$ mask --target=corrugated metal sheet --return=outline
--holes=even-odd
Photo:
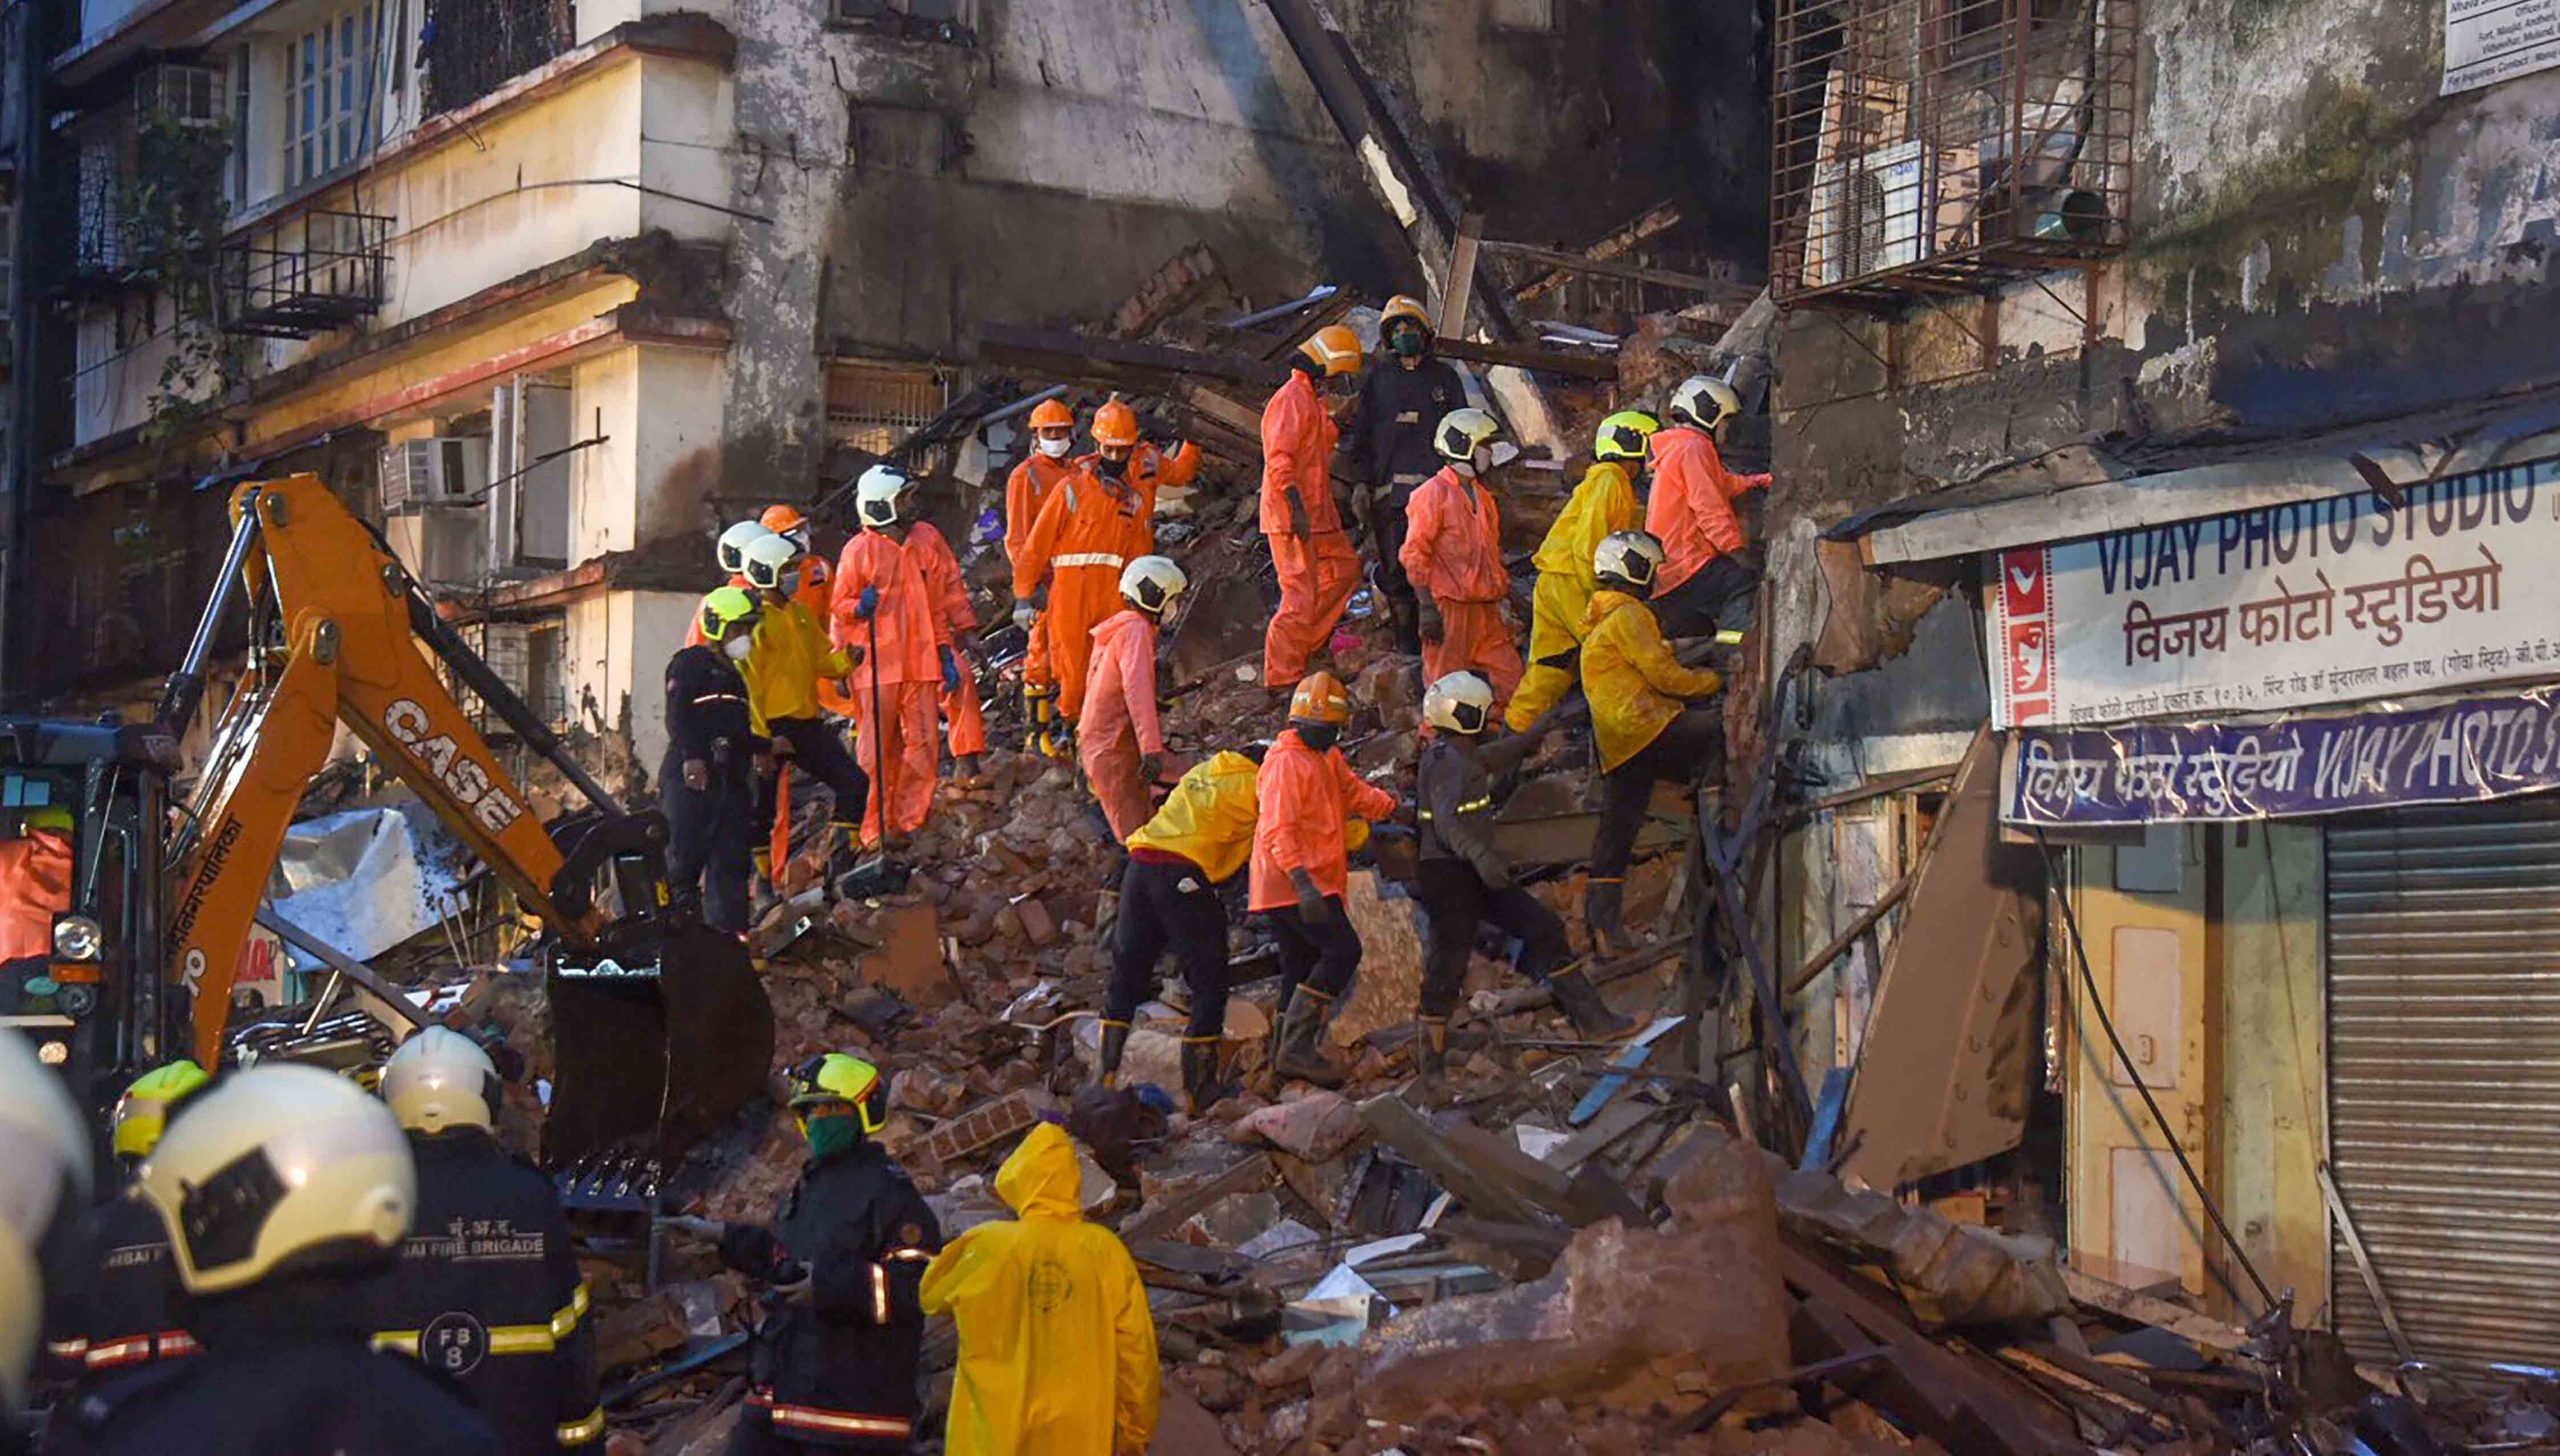
[[[2560,1364],[2560,1110],[2560,806],[2529,800],[2513,804],[2412,812],[2330,828],[2326,861],[2333,1173],[2403,1329],[2421,1360]],[[2332,1253],[2335,1326],[2358,1357],[2390,1361],[2390,1343],[2342,1239]]]

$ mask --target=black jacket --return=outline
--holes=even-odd
[[[375,1347],[413,1356],[461,1385],[496,1429],[509,1456],[600,1448],[603,1435],[591,1322],[567,1223],[551,1181],[478,1128],[455,1128],[437,1135],[409,1134],[418,1172],[418,1208],[397,1265],[369,1283],[363,1295]]]
[[[669,659],[666,674],[666,720],[669,740],[664,769],[664,780],[677,783],[683,763],[698,759],[709,767],[714,787],[745,788],[751,786],[754,743],[744,679],[719,645],[703,644],[682,648]]]
[[[1468,862],[1489,889],[1512,883],[1511,866],[1494,842],[1494,827],[1501,807],[1516,787],[1517,770],[1538,740],[1519,736],[1474,742],[1457,735],[1444,734],[1428,739],[1421,753],[1417,773],[1416,797],[1420,859],[1424,861],[1450,859]]]
[[[774,1305],[759,1333],[750,1406],[780,1434],[813,1444],[904,1454],[909,1448],[909,1428],[922,1409],[917,1375],[924,1321],[917,1294],[925,1269],[941,1242],[936,1217],[896,1163],[873,1143],[864,1142],[851,1151],[805,1169],[775,1229],[739,1227],[723,1242],[723,1256],[742,1271],[771,1283],[790,1283],[805,1268],[811,1286],[800,1301]]]
[[[152,1206],[129,1191],[100,1205],[96,1211],[94,1274],[67,1304],[58,1306],[46,1345],[59,1372],[84,1386],[157,1361],[194,1355],[197,1347],[178,1314],[183,1297],[178,1290],[164,1221]]]
[[[1463,384],[1453,366],[1434,356],[1408,371],[1392,358],[1382,357],[1364,374],[1356,417],[1340,448],[1346,472],[1356,483],[1390,487],[1398,511],[1415,488],[1444,464],[1432,441],[1442,417],[1468,403]]]

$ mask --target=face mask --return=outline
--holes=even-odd
[[[1103,455],[1096,458],[1096,469],[1104,478],[1116,480],[1121,478],[1125,475],[1129,462],[1125,459],[1116,459]]]
[[[1315,752],[1323,753],[1332,749],[1338,741],[1341,731],[1339,725],[1310,723],[1297,723],[1292,725],[1300,740]]]
[[[1035,441],[1036,448],[1041,455],[1053,459],[1064,458],[1072,447],[1072,437],[1038,437]]]
[[[752,646],[751,635],[733,627],[731,636],[725,639],[722,645],[726,656],[732,661],[743,661],[749,656]]]
[[[820,1159],[827,1159],[849,1151],[859,1144],[862,1136],[859,1116],[845,1114],[810,1120],[805,1124],[805,1135],[813,1156]]]
[[[1428,339],[1420,328],[1407,325],[1397,328],[1390,336],[1388,347],[1390,352],[1401,358],[1417,358],[1424,355],[1428,348]]]
[[[786,598],[796,596],[800,588],[801,580],[801,572],[797,567],[786,570],[781,576],[776,589],[779,594]]]

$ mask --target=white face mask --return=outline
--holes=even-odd
[[[750,633],[734,632],[723,643],[723,650],[731,661],[743,661],[748,657],[752,646]]]
[[[1034,441],[1040,454],[1052,459],[1063,458],[1072,447],[1072,437],[1039,437]]]

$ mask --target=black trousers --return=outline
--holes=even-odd
[[[1728,553],[1709,560],[1678,587],[1655,598],[1651,603],[1664,635],[1673,638],[1699,636],[1714,632],[1728,602],[1752,589],[1760,576],[1757,568]]]
[[[1399,649],[1408,654],[1419,653],[1419,598],[1399,559],[1408,528],[1407,507],[1420,482],[1391,484],[1380,491],[1370,525],[1375,559],[1374,580],[1398,640]]]
[[[1563,920],[1534,895],[1516,885],[1488,888],[1473,866],[1458,858],[1426,859],[1418,865],[1417,896],[1425,910],[1427,934],[1418,1012],[1422,1017],[1445,1018],[1455,1011],[1478,930],[1487,920],[1524,944],[1517,969],[1540,984],[1572,958]]]
[[[1328,997],[1338,997],[1349,987],[1362,959],[1362,944],[1348,919],[1342,896],[1327,896],[1326,901],[1333,911],[1324,924],[1311,927],[1295,905],[1264,912],[1265,923],[1279,947],[1284,981],[1280,1004],[1284,1010],[1301,984]]]
[[[869,779],[847,750],[838,730],[819,719],[772,719],[769,724],[774,738],[790,740],[795,755],[787,760],[797,774],[814,778],[829,789],[834,799],[833,820],[841,824],[859,824],[864,814],[869,790]],[[756,819],[769,832],[777,806],[779,773],[760,779]]]
[[[758,822],[753,813],[759,795],[744,764],[714,767],[707,788],[697,791],[683,784],[681,755],[671,751],[661,766],[661,804],[669,825],[667,868],[671,895],[696,902],[704,925],[732,933],[744,933],[749,923],[749,887]]]
[[[1157,965],[1169,947],[1190,993],[1191,1018],[1185,1034],[1196,1039],[1223,1035],[1228,991],[1227,918],[1217,890],[1198,867],[1189,864],[1171,865],[1132,857],[1123,874],[1112,942],[1113,963],[1103,1011],[1109,1020],[1128,1022],[1154,985]]]
[[[1693,707],[1684,710],[1645,748],[1602,776],[1602,806],[1588,872],[1595,879],[1616,879],[1624,876],[1656,782],[1668,781],[1689,783],[1707,779],[1721,773],[1723,745],[1721,714],[1711,708]]]

